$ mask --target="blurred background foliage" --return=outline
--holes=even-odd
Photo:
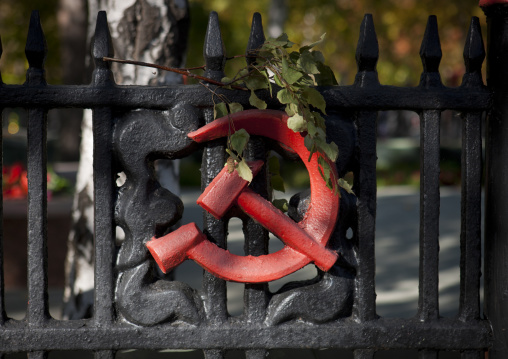
[[[417,85],[422,68],[419,56],[419,50],[428,16],[432,14],[437,15],[443,52],[443,59],[440,67],[444,84],[452,86],[458,85],[464,70],[462,52],[471,16],[484,17],[476,0],[450,0],[445,2],[437,0],[284,0],[266,0],[248,1],[226,0],[189,0],[192,18],[187,67],[203,66],[202,47],[209,11],[218,11],[223,37],[228,56],[243,54],[247,44],[252,16],[255,11],[262,13],[266,34],[273,16],[274,3],[285,8],[284,30],[292,41],[303,46],[317,39],[326,32],[326,41],[319,47],[328,63],[334,71],[340,84],[352,84],[356,70],[354,56],[361,22],[365,13],[373,14],[380,50],[378,69],[380,81],[385,84],[404,86]],[[31,9],[39,9],[49,49],[46,67],[49,83],[61,83],[61,71],[59,51],[58,12],[59,0],[1,0],[0,5],[0,34],[3,46],[3,54],[0,60],[0,67],[4,83],[23,83],[27,64],[24,55],[24,47]],[[232,64],[230,71],[241,66]]]
[[[326,40],[319,48],[323,53],[328,64],[334,72],[340,84],[352,84],[356,71],[355,54],[361,22],[365,13],[373,14],[380,50],[378,70],[381,83],[402,86],[417,86],[422,68],[419,51],[429,14],[436,15],[438,19],[443,56],[440,68],[443,80],[446,85],[455,86],[459,84],[464,70],[463,58],[462,54],[471,16],[478,16],[483,20],[484,16],[476,0],[453,0],[449,1],[429,0],[292,0],[280,1],[286,6],[287,12],[284,30],[292,41],[304,45],[316,40],[326,32]],[[275,1],[264,0],[240,2],[233,0],[191,0],[191,15],[193,19],[191,31],[188,61],[189,66],[198,66],[203,64],[202,55],[202,46],[208,14],[212,10],[218,11],[223,36],[228,56],[243,54],[248,40],[250,23],[254,11],[262,14],[266,36],[271,15],[269,10]]]
[[[24,54],[30,16],[32,10],[39,10],[43,29],[45,33],[48,46],[48,55],[46,61],[46,69],[48,82],[57,84],[61,82],[60,59],[60,45],[57,12],[59,0],[2,0],[0,3],[0,36],[2,41],[3,53],[0,59],[0,69],[4,83],[17,84],[24,83],[26,70],[29,66]]]
[[[381,84],[401,86],[417,86],[422,69],[419,51],[429,14],[437,16],[443,53],[440,69],[443,83],[449,86],[459,86],[464,73],[463,48],[472,15],[480,17],[484,36],[486,32],[485,18],[476,0],[313,0],[263,0],[249,1],[227,0],[189,0],[191,19],[187,60],[187,67],[203,66],[203,45],[209,13],[215,10],[219,15],[222,34],[228,56],[245,54],[253,12],[261,12],[266,36],[278,36],[282,29],[288,34],[290,39],[301,46],[317,40],[325,32],[327,38],[318,48],[324,55],[327,63],[333,70],[340,85],[352,84],[356,73],[355,53],[361,23],[365,13],[372,13],[378,38],[380,55],[377,67]],[[31,9],[39,9],[48,44],[48,54],[46,68],[48,82],[54,84],[88,83],[84,54],[74,48],[71,52],[64,50],[74,43],[77,48],[85,49],[85,36],[73,42],[69,41],[68,30],[64,25],[66,17],[63,4],[80,3],[85,20],[74,25],[82,27],[82,33],[86,35],[86,0],[1,0],[0,5],[0,34],[3,46],[3,53],[0,59],[0,72],[5,83],[24,83],[27,65],[24,51]],[[419,164],[418,156],[419,118],[417,114],[406,111],[380,113],[378,125],[379,184],[411,184],[418,180]],[[449,183],[456,184],[460,181],[460,120],[456,114],[444,112],[442,120],[442,143],[453,149],[453,161],[446,165],[447,158],[442,158],[442,172],[451,172]],[[244,59],[237,59],[229,62],[226,67],[227,74],[231,75],[244,65]],[[76,121],[62,120],[56,137],[60,142],[68,137],[61,129],[65,123],[80,123]],[[69,154],[68,158],[79,159],[78,146],[59,152]],[[182,162],[182,184],[185,185],[186,164]],[[398,142],[386,139],[409,138],[403,146]],[[76,132],[75,138],[79,137],[79,125],[67,131]],[[191,165],[199,169],[199,157]],[[199,179],[195,171],[190,171],[192,178]],[[410,161],[403,156],[414,153]],[[70,78],[77,73],[77,78]]]

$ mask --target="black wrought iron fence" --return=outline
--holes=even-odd
[[[120,349],[202,349],[206,358],[221,358],[231,348],[245,351],[247,358],[263,358],[271,348],[340,348],[354,351],[354,358],[373,358],[378,350],[418,349],[420,358],[437,358],[438,351],[460,351],[463,358],[480,358],[490,349],[490,359],[507,357],[506,310],[507,206],[505,180],[508,176],[506,134],[508,130],[506,96],[508,49],[504,43],[508,35],[508,5],[491,3],[486,9],[489,23],[489,88],[483,84],[481,70],[485,52],[478,18],[472,19],[464,52],[466,69],[461,86],[452,88],[443,86],[438,70],[441,53],[436,17],[430,16],[420,52],[423,65],[420,85],[409,88],[380,85],[377,74],[378,46],[372,16],[366,15],[362,24],[356,55],[358,70],[354,85],[319,87],[327,102],[328,137],[339,145],[341,155],[337,163],[339,174],[354,172],[354,195],[342,191],[339,218],[328,245],[342,256],[330,270],[305,283],[291,283],[279,292],[270,293],[267,283],[245,284],[243,316],[231,318],[226,307],[226,282],[204,270],[202,288],[198,292],[183,283],[158,278],[145,244],[153,235],[160,235],[182,215],[181,201],[158,184],[150,167],[157,158],[179,158],[203,148],[202,185],[203,190],[224,167],[225,140],[218,139],[199,146],[186,135],[214,119],[210,91],[200,85],[152,87],[115,85],[110,66],[102,57],[114,55],[105,12],[99,12],[92,51],[95,68],[90,86],[54,86],[45,82],[43,63],[47,51],[37,12],[32,13],[26,51],[29,67],[25,85],[0,85],[0,108],[22,107],[28,110],[28,306],[26,320],[12,320],[5,311],[3,285],[0,285],[0,353],[27,352],[30,358],[41,358],[53,350],[90,350],[99,358],[113,358]],[[95,218],[95,301],[92,319],[59,321],[49,315],[47,277],[46,117],[49,109],[69,107],[93,109]],[[407,109],[418,112],[421,120],[420,258],[418,314],[412,319],[380,318],[376,313],[375,259],[376,177],[376,127],[378,110]],[[462,173],[460,291],[459,316],[445,319],[439,316],[438,272],[439,244],[439,124],[441,111],[451,109],[462,113]],[[225,54],[216,13],[211,13],[204,48],[207,78],[222,79]],[[485,317],[480,316],[481,236],[482,119],[485,112],[490,111],[487,127],[485,258]],[[242,216],[246,255],[256,256],[267,254],[268,232],[253,220]],[[209,242],[226,249],[227,220],[218,220],[205,211],[203,230]],[[265,161],[274,143],[256,137],[249,146],[246,157]],[[248,48],[256,48],[265,40],[259,14],[254,16]],[[253,190],[268,198],[266,169],[251,184]],[[300,194],[292,200],[294,220],[305,213],[305,194]],[[115,243],[115,225],[122,226],[127,236],[117,254]],[[248,94],[235,90],[227,96],[249,108]],[[118,189],[114,181],[119,170],[126,172],[127,182]],[[280,107],[268,95],[259,93],[273,110]],[[0,265],[0,280],[8,269]]]

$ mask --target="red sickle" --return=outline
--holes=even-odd
[[[275,253],[256,257],[250,256],[238,256],[220,248],[208,241],[194,224],[189,224],[161,238],[155,238],[147,244],[154,257],[164,271],[165,267],[170,269],[187,258],[194,260],[207,270],[220,278],[232,281],[248,283],[267,282],[281,278],[303,267],[312,261],[309,257],[288,246]],[[304,219],[297,224],[301,228],[322,246],[326,245],[335,225],[338,213],[339,203],[339,196],[328,188],[319,173],[317,159],[319,154],[313,154],[311,161],[307,162],[309,151],[305,148],[303,138],[300,134],[288,129],[286,124],[287,116],[284,112],[269,110],[247,110],[217,120],[187,135],[197,142],[204,142],[214,139],[227,136],[229,132],[230,120],[234,121],[235,130],[243,128],[253,135],[263,136],[279,141],[284,145],[293,149],[301,157],[309,172],[311,191],[311,203]],[[252,206],[247,200],[238,204],[245,212],[252,211],[258,211],[257,203]],[[335,176],[337,176],[335,164],[325,158],[330,165]],[[177,237],[181,231],[186,231],[187,239]],[[177,261],[166,260],[169,256]]]

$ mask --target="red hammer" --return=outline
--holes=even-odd
[[[268,201],[248,188],[248,182],[240,177],[236,171],[228,173],[226,166],[214,179],[197,200],[198,204],[218,219],[222,218],[231,207],[236,205],[245,213],[280,239],[287,245],[311,259],[320,269],[327,271],[334,265],[337,259],[337,253],[326,248],[303,229]],[[168,270],[181,263],[186,257],[185,253],[191,250],[206,238],[195,226],[191,227],[193,235],[188,236],[190,228],[184,227],[163,237],[148,242],[147,246],[163,271]],[[254,175],[259,172],[263,164],[262,160],[248,163]],[[169,241],[176,241],[174,249],[185,252],[178,254],[174,253],[170,256],[174,259],[165,258],[170,255],[167,245]],[[177,233],[182,230],[187,233]],[[175,237],[170,240],[169,236]]]

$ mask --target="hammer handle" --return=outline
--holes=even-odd
[[[310,258],[318,267],[324,271],[328,271],[335,263],[338,257],[337,253],[326,248],[312,237],[296,223],[285,215],[270,202],[248,188],[245,188],[237,198],[237,205],[242,211],[280,239],[287,245]]]

